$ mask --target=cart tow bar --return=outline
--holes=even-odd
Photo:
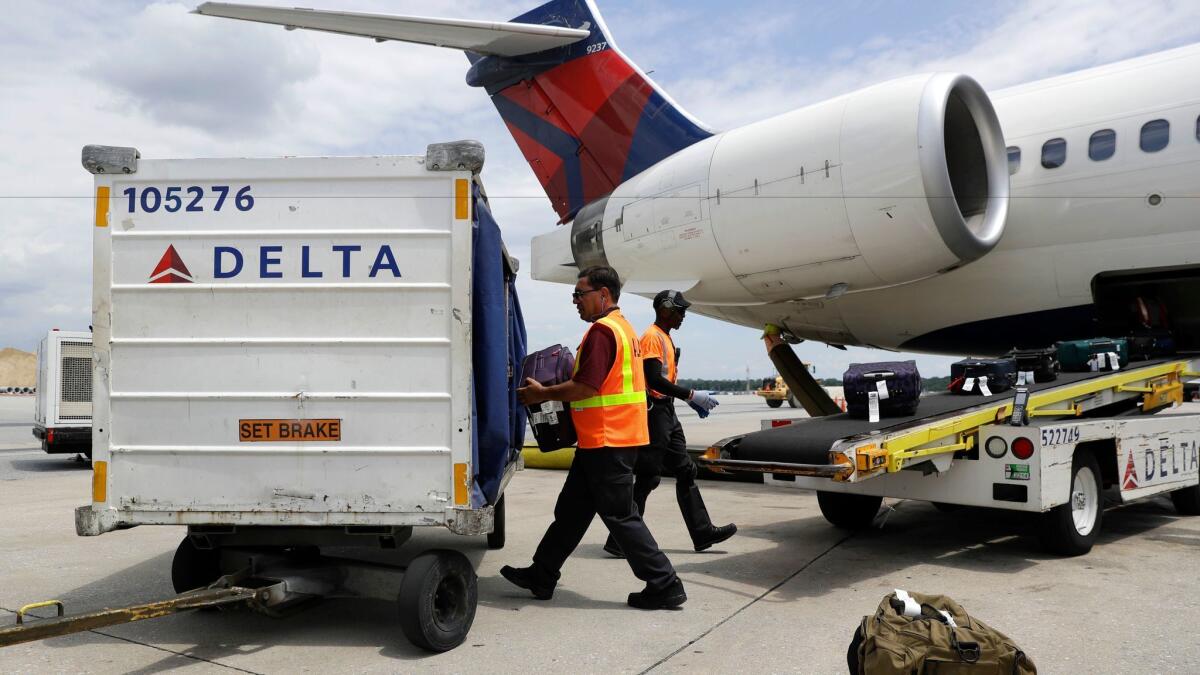
[[[270,588],[249,588],[238,586],[224,588],[211,588],[189,591],[165,600],[71,616],[64,616],[63,603],[57,600],[35,603],[21,607],[17,612],[16,625],[0,628],[0,648],[26,642],[61,636],[115,625],[156,618],[191,610],[243,603],[252,604],[267,604],[273,592]],[[30,622],[25,622],[26,614],[35,608],[57,606],[58,617]]]

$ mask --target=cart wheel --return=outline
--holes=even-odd
[[[178,547],[172,562],[171,571],[172,584],[176,594],[208,586],[221,576],[220,561],[220,551],[216,549],[198,549],[193,543],[190,537],[185,537]]]
[[[506,497],[502,495],[496,504],[493,511],[494,522],[493,531],[487,535],[487,544],[489,549],[494,550],[503,549],[506,539],[506,510],[505,503]]]
[[[869,527],[878,513],[882,503],[882,497],[832,492],[818,491],[817,495],[819,508],[827,521],[837,527],[847,529],[863,529]]]
[[[1169,494],[1177,511],[1180,515],[1194,516],[1200,515],[1200,485],[1195,485],[1190,487],[1176,490]]]
[[[780,408],[783,402],[782,399],[766,399],[766,404],[771,408]]]
[[[433,550],[422,554],[414,559],[404,573],[398,596],[401,629],[414,645],[433,652],[444,652],[456,647],[464,641],[473,622],[477,604],[477,577],[468,559],[460,552],[448,550]]]
[[[1095,456],[1087,452],[1077,452],[1073,459],[1071,489],[1067,503],[1055,507],[1041,515],[1040,537],[1045,547],[1052,552],[1067,556],[1083,555],[1090,551],[1099,534],[1103,512],[1100,481],[1101,473]]]
[[[798,403],[796,399],[793,395],[789,394],[787,401],[789,407],[794,408],[798,408]]]

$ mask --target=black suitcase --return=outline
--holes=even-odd
[[[869,395],[872,391],[878,394],[880,416],[906,416],[914,413],[919,403],[922,381],[915,361],[902,361],[859,364],[851,364],[843,376],[843,393],[847,406],[847,413],[854,417],[865,418],[869,417]]]
[[[1032,378],[1026,375],[1026,383],[1034,382],[1038,383],[1051,382],[1056,380],[1061,369],[1057,356],[1057,349],[1052,347],[1037,349],[1014,349],[1005,357],[1015,359],[1017,374],[1023,373],[1032,374]]]
[[[1017,375],[1016,360],[1011,358],[999,359],[965,359],[951,364],[951,380],[949,388],[954,394],[981,395],[994,394],[1008,390],[1016,383]]]
[[[1142,330],[1127,338],[1129,357],[1130,361],[1143,361],[1165,356],[1169,356],[1175,354],[1175,341],[1170,332],[1165,330]]]

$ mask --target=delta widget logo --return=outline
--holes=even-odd
[[[167,249],[149,277],[149,283],[194,283],[191,273],[172,244]]]

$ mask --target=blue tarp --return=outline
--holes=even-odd
[[[473,442],[473,462],[475,473],[471,502],[473,507],[494,504],[499,497],[501,479],[506,468],[517,459],[524,442],[526,411],[516,400],[516,389],[519,384],[521,365],[526,353],[526,333],[515,285],[516,271],[511,268],[499,229],[478,186],[474,186],[473,261]]]

